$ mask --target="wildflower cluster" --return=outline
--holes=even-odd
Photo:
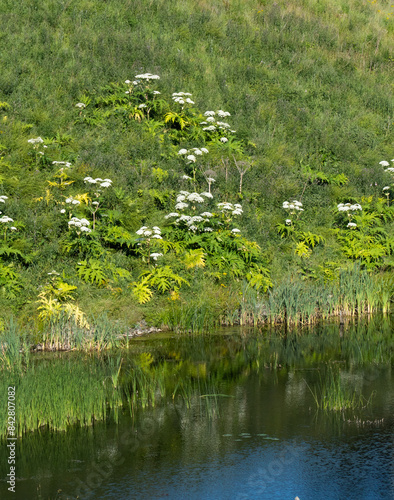
[[[386,161],[382,161],[381,160],[380,165],[384,167],[389,167],[384,171],[387,173],[394,175],[394,169],[393,165],[391,168],[390,166],[390,163]],[[389,206],[390,192],[391,187],[389,186],[384,186],[382,190],[384,193],[386,197],[387,201],[387,205]],[[394,163],[394,159],[393,159],[390,161]]]
[[[160,78],[160,76],[149,73],[144,73],[146,74],[140,74],[135,76],[136,79],[139,80],[144,80],[147,82],[149,82],[151,80],[159,80]]]
[[[76,206],[80,205],[81,202],[79,200],[75,199],[71,196],[65,199],[65,203],[70,204]],[[62,210],[61,213],[64,213]]]
[[[155,253],[151,253],[150,256],[152,259],[153,257],[153,260],[157,261],[158,258],[163,256],[163,254],[161,253],[153,252]]]
[[[147,86],[151,80],[158,80],[161,78],[157,75],[155,75],[148,73],[135,76],[135,80],[131,81],[127,79],[124,83],[128,86],[128,90],[124,93],[130,95],[134,93],[134,89],[141,91],[141,87]],[[149,93],[151,97],[162,94],[158,90],[152,91],[145,87],[144,91]],[[146,100],[148,97],[146,94],[145,96]]]
[[[228,116],[231,116],[230,113],[222,110],[215,111],[206,111],[203,115],[207,118],[202,122],[200,122],[200,125],[205,125],[202,130],[209,132],[215,132],[224,133],[222,132],[231,133],[235,133],[235,130],[231,130],[231,126],[226,122],[221,121],[216,119],[216,116],[220,118],[224,118]],[[220,140],[223,143],[229,140],[225,137],[221,137]]]
[[[378,163],[383,167],[388,167],[390,168],[386,168],[385,172],[392,174],[394,174],[394,167],[390,167],[390,163],[384,160]],[[394,159],[393,159],[390,161],[394,163]]]
[[[352,222],[352,217],[358,212],[356,211],[361,211],[362,209],[361,205],[357,203],[355,204],[347,203],[345,204],[341,203],[337,205],[337,208],[339,212],[346,212],[349,218],[349,223],[348,221],[347,227],[350,229],[357,227],[357,223]]]
[[[302,211],[304,211],[302,203],[300,201],[293,199],[295,200],[289,201],[291,202],[287,201],[283,202],[282,207],[284,210],[288,211],[289,215],[293,215],[297,214],[296,220],[299,216]],[[288,218],[285,221],[285,226],[290,226],[286,229],[279,225],[281,227],[280,231],[285,232],[294,229],[293,223],[292,219]]]
[[[93,219],[93,230],[95,229],[96,221],[96,214],[99,209],[100,204],[99,200],[102,193],[100,188],[107,188],[112,187],[112,180],[108,178],[103,179],[99,178],[93,178],[89,176],[84,178],[84,183],[90,185],[94,190],[94,195],[95,199],[93,201],[89,198],[89,209],[92,215]]]
[[[14,221],[13,219],[5,215],[3,215],[0,219],[0,223],[4,224],[9,223]],[[13,229],[17,229],[15,228],[10,228]]]
[[[233,215],[231,216],[238,215],[242,215],[243,211],[242,209],[242,205],[238,204],[232,204],[228,202],[223,202],[225,203],[218,203],[217,206],[222,214],[226,216]]]
[[[387,205],[389,206],[390,193],[390,186],[384,186],[382,190],[386,197],[387,201]]]
[[[300,202],[296,200],[294,200],[289,202],[287,201],[283,202],[283,206],[282,204],[283,209],[288,210],[291,215],[293,215],[297,213],[297,212],[301,212],[305,210],[301,207],[304,205]]]
[[[176,92],[172,94],[172,99],[176,102],[183,105],[186,104],[196,104],[189,98],[193,95],[191,93],[183,92]]]
[[[0,219],[1,228],[3,229],[4,233],[4,239],[6,239],[7,230],[9,229],[12,231],[18,230],[15,226],[11,225],[14,221],[12,218],[5,215],[3,215]],[[4,195],[0,195],[0,203],[5,203],[8,198],[8,197]],[[2,213],[0,210],[0,214]]]
[[[136,233],[137,235],[142,236],[148,240],[151,239],[162,239],[160,227],[155,226],[151,229],[147,226],[142,226]]]
[[[174,225],[179,226],[183,226],[189,231],[195,232],[199,229],[203,229],[203,225],[199,224],[202,223],[209,222],[209,218],[214,215],[208,212],[201,213],[203,214],[193,216],[185,215],[181,215],[174,213],[168,214],[165,218],[179,217],[174,221]],[[203,230],[207,231],[212,231],[212,228],[206,228]]]
[[[139,237],[139,243],[137,244],[140,248],[140,252],[143,256],[144,260],[146,260],[149,265],[151,257],[155,261],[163,254],[156,252],[151,252],[151,247],[161,239],[162,241],[161,230],[158,226],[154,226],[151,228],[148,226],[143,226],[135,232]]]
[[[175,208],[177,210],[183,210],[189,207],[189,203],[193,204],[192,205],[191,209],[195,210],[195,204],[201,204],[205,202],[207,198],[213,198],[212,193],[204,192],[200,194],[195,192],[190,193],[187,191],[180,191],[176,199],[176,203]]]
[[[91,177],[89,176],[84,178],[84,182],[90,184],[97,184],[101,187],[105,188],[113,186],[112,185],[112,180],[107,178],[105,179],[98,178],[94,179]]]
[[[195,163],[197,160],[197,156],[201,156],[205,154],[209,153],[209,150],[203,147],[201,148],[192,148],[188,150],[186,149],[181,149],[178,151],[178,155],[184,156],[189,161],[186,163]]]
[[[37,149],[39,145],[40,144],[44,142],[42,138],[40,137],[36,137],[38,138],[32,138],[27,141],[28,143],[32,144],[35,149]]]
[[[70,229],[74,229],[76,230],[78,235],[82,233],[86,233],[87,234],[91,232],[92,230],[88,227],[91,223],[86,219],[84,218],[80,219],[76,217],[72,217],[68,223],[68,225]]]
[[[239,204],[233,204],[226,202],[217,204],[220,215],[206,211],[197,215],[195,214],[196,204],[201,204],[214,197],[209,192],[197,193],[190,193],[186,191],[181,191],[176,199],[175,209],[181,211],[190,207],[194,212],[192,215],[182,214],[178,212],[172,212],[164,217],[171,220],[172,224],[194,233],[198,231],[207,233],[215,231],[215,228],[220,228],[224,223],[219,219],[225,217],[227,226],[233,216],[243,214],[242,206]],[[240,233],[239,229],[235,228],[230,231],[234,234]]]
[[[337,205],[337,207],[338,211],[349,212],[354,212],[354,213],[359,210],[361,211],[362,209],[361,205],[357,203],[358,204],[353,204],[347,203],[345,204],[341,203]]]

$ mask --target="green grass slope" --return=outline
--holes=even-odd
[[[393,126],[394,6],[385,1],[351,0],[346,1],[159,0],[109,1],[76,0],[29,0],[17,5],[7,0],[0,0],[2,67],[0,73],[0,198],[2,242],[0,246],[0,315],[3,325],[11,314],[17,314],[21,322],[42,333],[47,324],[65,316],[83,327],[103,310],[127,326],[145,318],[155,323],[181,321],[179,314],[204,317],[206,304],[214,304],[212,316],[227,323],[242,317],[246,302],[260,305],[260,317],[267,317],[267,306],[261,304],[288,283],[307,288],[312,296],[326,286],[339,289],[341,273],[353,265],[379,288],[380,307],[387,308],[393,289],[391,274],[394,258],[392,191]],[[181,190],[198,193],[212,191],[213,198],[205,198],[204,209],[213,214],[213,231],[206,231],[208,221],[198,221],[195,230],[164,217],[174,211]],[[206,110],[224,110],[232,115],[223,119],[235,132],[218,128],[213,132],[203,130]],[[210,152],[188,163],[177,151],[203,147]],[[68,224],[72,217],[87,219],[92,233],[79,231]],[[143,226],[160,228],[161,241],[136,233]],[[190,92],[193,104],[174,102],[172,92]],[[87,177],[112,180],[111,186],[96,190]],[[147,72],[158,75],[161,79],[124,84]],[[302,201],[303,211],[283,207],[283,202]],[[195,216],[202,205],[190,203],[184,215]],[[376,307],[365,299],[356,301],[358,311]],[[285,308],[280,306],[273,318],[285,318]],[[314,314],[313,298],[304,319]],[[351,210],[338,210],[339,203],[350,204]],[[33,144],[27,141],[38,136],[45,142]],[[241,214],[234,214],[234,203],[242,206]],[[216,205],[225,202],[233,204],[231,210]],[[343,309],[340,298],[331,312]],[[254,315],[248,310],[243,320],[247,321]]]

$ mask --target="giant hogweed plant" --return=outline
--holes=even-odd
[[[219,280],[226,276],[238,279],[243,277],[252,282],[254,287],[266,289],[271,285],[268,271],[263,264],[259,246],[243,237],[239,228],[235,227],[235,219],[241,216],[243,212],[241,204],[234,204],[227,202],[213,204],[213,196],[210,192],[192,193],[181,191],[176,198],[175,211],[165,216],[169,225],[166,231],[166,238],[174,243],[183,243],[183,253],[181,257],[188,267],[194,267],[192,262],[196,262],[195,266],[204,267],[209,275]],[[204,204],[210,211],[203,209]]]
[[[66,316],[68,321],[72,321],[81,328],[89,328],[89,324],[84,313],[74,301],[75,299],[74,294],[78,287],[68,284],[65,280],[61,278],[59,273],[53,271],[47,274],[51,277],[38,295],[37,305],[38,304],[39,317],[44,323],[51,324],[55,323]]]
[[[390,258],[394,252],[394,238],[386,230],[384,225],[394,220],[394,207],[390,207],[382,197],[377,200],[371,197],[362,200],[363,205],[351,203],[340,203],[337,207],[338,211],[337,218],[337,237],[344,255],[351,260],[358,261],[367,269],[372,270],[382,266],[385,262],[390,262]]]
[[[277,231],[281,236],[283,238],[288,238],[294,242],[294,254],[302,259],[307,259],[310,257],[315,246],[325,241],[322,236],[308,231],[303,231],[304,224],[302,220],[301,215],[304,210],[302,202],[295,200],[292,200],[283,202],[282,208],[288,213],[288,217],[284,223],[277,223]]]

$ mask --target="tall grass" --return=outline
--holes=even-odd
[[[312,388],[308,385],[310,391],[316,404],[317,409],[325,411],[342,412],[349,410],[357,410],[365,408],[371,405],[373,397],[373,392],[367,399],[360,393],[345,386],[341,380],[340,373],[330,368],[320,380],[316,387]]]
[[[372,275],[365,271],[361,270],[359,264],[340,271],[338,280],[325,282],[317,281],[303,281],[297,278],[283,282],[274,287],[265,294],[259,293],[245,283],[242,292],[242,298],[237,308],[227,313],[227,322],[252,325],[271,324],[306,325],[335,316],[358,316],[363,314],[388,313],[394,296],[394,290],[393,281],[387,277],[383,280],[379,275]]]
[[[105,314],[93,317],[88,328],[80,326],[65,314],[60,316],[59,319],[50,321],[41,325],[42,335],[42,348],[45,350],[95,350],[99,351],[119,347],[123,341],[119,327],[115,322],[109,320]]]
[[[22,364],[28,367],[30,359],[30,348],[28,340],[24,337],[20,335],[19,328],[13,317],[11,317],[5,326],[3,332],[0,333],[0,365],[4,369],[11,371],[15,369],[20,370],[22,369]]]
[[[217,304],[207,301],[202,298],[198,301],[192,300],[189,302],[176,302],[170,305],[163,313],[161,319],[162,323],[169,327],[172,331],[179,332],[200,333],[208,331],[220,324],[219,316],[219,312],[217,308]]]

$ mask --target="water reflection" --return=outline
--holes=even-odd
[[[341,337],[337,324],[323,326],[301,333],[288,333],[285,337],[271,330],[255,333],[224,332],[202,337],[159,336],[139,340],[123,357],[120,384],[125,407],[116,426],[112,417],[89,428],[73,427],[66,432],[53,433],[43,430],[25,436],[18,442],[17,487],[16,499],[53,498],[129,499],[133,498],[226,499],[283,498],[317,499],[394,498],[393,482],[393,433],[394,385],[392,377],[392,357],[393,347],[392,324],[387,320],[345,325]],[[375,391],[371,407],[346,412],[317,412],[311,389],[323,380],[327,370],[334,370],[343,385],[367,397]],[[126,398],[133,388],[139,390],[145,386],[147,406],[143,410],[138,398],[128,407]],[[1,478],[5,477],[6,452],[3,445],[0,450]],[[8,498],[3,480],[0,484],[0,497]],[[103,369],[110,364],[108,359],[100,359]]]

